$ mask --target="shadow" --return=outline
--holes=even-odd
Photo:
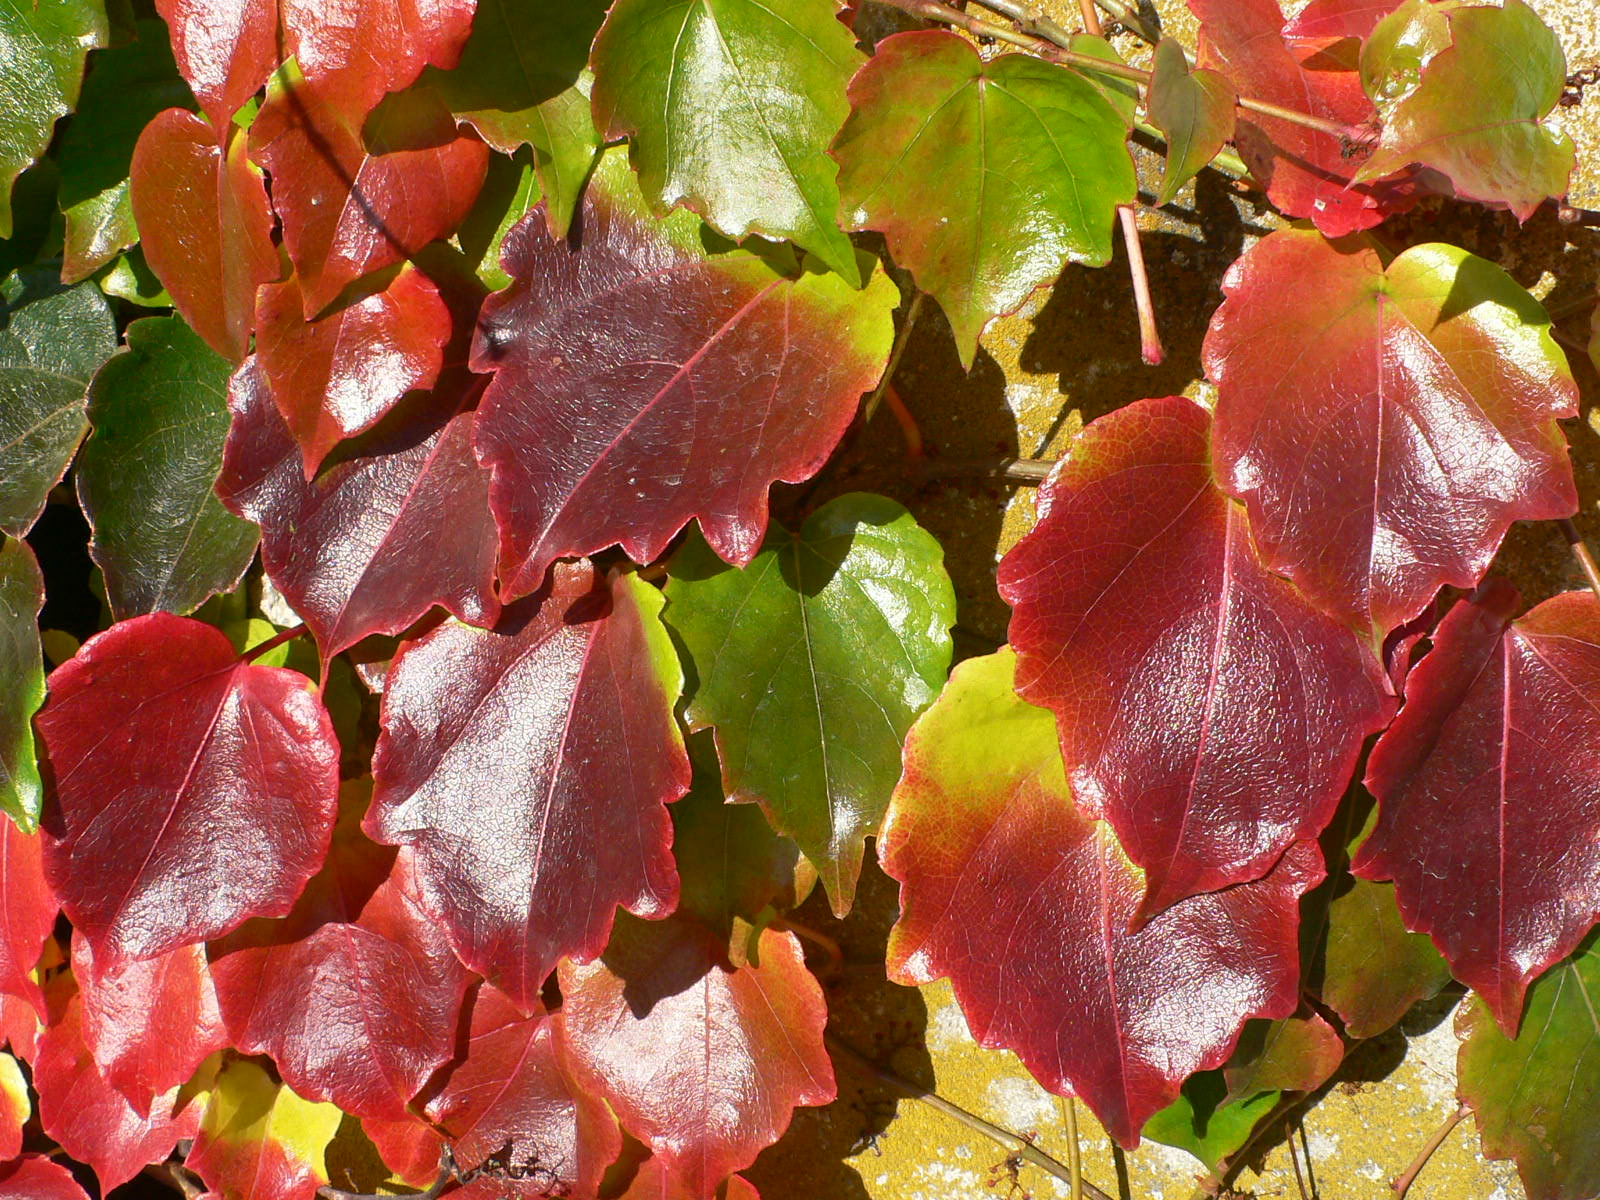
[[[820,887],[794,914],[795,920],[838,941],[844,956],[843,968],[826,982],[830,1033],[884,1068],[913,1083],[932,1089],[936,1081],[925,1043],[927,1012],[920,991],[888,982],[883,967],[889,930],[898,914],[897,884],[882,873],[870,853],[864,863],[853,913],[841,921],[833,916]],[[868,1164],[883,1138],[894,1136],[890,1126],[900,1104],[915,1104],[835,1055],[838,1098],[822,1108],[797,1108],[787,1133],[743,1173],[766,1198],[816,1197],[831,1200],[867,1200],[869,1194],[858,1170],[848,1159],[865,1154]]]

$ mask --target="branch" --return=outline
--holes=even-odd
[[[1438,1128],[1421,1150],[1409,1168],[1400,1176],[1391,1182],[1391,1187],[1395,1193],[1397,1200],[1403,1200],[1410,1187],[1432,1156],[1452,1131],[1469,1113],[1469,1108],[1463,1104]]]
[[[1129,80],[1148,88],[1151,75],[1149,71],[1085,54],[954,9],[938,0],[876,0],[881,4],[919,18],[959,28],[977,37],[1006,42],[1050,61],[1107,76]],[[1241,109],[1302,126],[1337,138],[1349,144],[1357,131],[1343,124],[1268,102],[1240,96],[1236,104]]]
[[[1035,13],[1016,0],[976,0],[982,6],[1011,19],[1020,31],[1052,42],[1064,48],[1070,48],[1071,34],[1051,18]],[[1160,31],[1151,26],[1130,6],[1118,0],[1093,0],[1094,4],[1105,11],[1110,17],[1152,45],[1159,41]],[[1100,30],[1086,21],[1086,30],[1097,35]]]
[[[929,1090],[907,1080],[880,1066],[831,1033],[825,1033],[825,1041],[832,1054],[908,1098],[918,1100],[999,1144],[1024,1161],[1071,1185],[1073,1176],[1069,1168],[1037,1148],[1032,1142],[1010,1131],[991,1123]],[[1092,1200],[1113,1200],[1109,1195],[1086,1180],[1081,1180],[1082,1193]]]

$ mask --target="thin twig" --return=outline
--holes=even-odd
[[[922,465],[923,474],[929,478],[936,478],[966,475],[988,475],[1024,486],[1042,486],[1057,463],[1050,460],[1023,458],[1003,458],[1005,459],[975,460],[929,461]]]
[[[1158,43],[1161,35],[1159,29],[1149,24],[1135,8],[1119,0],[1096,0],[1097,5],[1116,21],[1153,46]]]
[[[1058,46],[1047,41],[957,10],[937,0],[876,0],[881,4],[920,18],[949,25],[977,36],[1011,44],[1053,62],[1112,77],[1129,80],[1148,87],[1152,75],[1149,71]],[[1236,105],[1244,110],[1299,125],[1349,142],[1356,130],[1344,124],[1254,98],[1239,96]]]
[[[1458,1124],[1467,1116],[1470,1110],[1466,1105],[1461,1105],[1431,1136],[1411,1165],[1403,1174],[1392,1181],[1390,1186],[1396,1194],[1396,1200],[1403,1200],[1410,1187],[1432,1156]]]
[[[1564,518],[1557,522],[1568,542],[1572,552],[1592,592],[1600,600],[1600,569],[1578,530],[1570,519]]]
[[[1083,1184],[1081,1166],[1081,1150],[1075,1101],[1074,1097],[1066,1097],[1064,1101],[1068,1134],[1068,1164],[1070,1175],[1070,1187],[1069,1200],[1083,1200]]]
[[[307,632],[307,626],[302,623],[281,632],[270,639],[243,652],[239,659],[244,662],[252,662],[280,646],[301,636]]]
[[[1080,15],[1084,23],[1085,32],[1094,37],[1103,37],[1104,33],[1099,17],[1096,0],[1079,0]]]
[[[1211,1200],[1218,1195],[1227,1179],[1232,1175],[1238,1165],[1243,1163],[1270,1131],[1277,1127],[1288,1114],[1310,1101],[1318,1093],[1292,1094],[1281,1099],[1271,1112],[1260,1120],[1250,1136],[1241,1147],[1220,1164],[1219,1168],[1201,1179],[1199,1189],[1191,1200]]]
[[[1021,32],[1035,36],[1066,48],[1070,48],[1072,35],[1052,18],[1032,11],[1016,0],[976,0],[982,6],[1011,20]]]
[[[1028,1139],[991,1123],[929,1090],[902,1078],[880,1066],[831,1033],[825,1033],[825,1041],[832,1054],[903,1095],[922,1102],[973,1130],[991,1139],[1025,1161],[1070,1184],[1072,1177],[1070,1169],[1039,1149]],[[1110,1196],[1087,1181],[1082,1181],[1082,1191],[1091,1200],[1111,1200]]]
[[[922,306],[924,295],[920,290],[915,290],[891,350],[888,361],[877,386],[864,403],[863,410],[863,424],[871,421],[901,362]]]

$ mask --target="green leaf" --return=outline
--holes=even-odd
[[[429,71],[428,76],[454,113],[472,126],[488,144],[507,155],[526,144],[534,150],[534,166],[543,193],[548,199],[547,224],[554,235],[565,236],[601,144],[591,113],[589,95],[592,79],[585,68],[591,44],[605,14],[605,0],[564,0],[560,3],[518,3],[514,0],[479,0],[472,30],[457,67],[449,72]]]
[[[1255,1126],[1277,1103],[1280,1094],[1272,1091],[1255,1094],[1238,1101],[1228,1102],[1226,1085],[1221,1070],[1199,1072],[1186,1080],[1178,1099],[1151,1117],[1143,1127],[1142,1137],[1188,1151],[1213,1171],[1246,1143]]]
[[[148,265],[141,247],[136,245],[118,257],[112,265],[97,277],[98,285],[106,295],[124,300],[137,306],[151,308],[172,308],[174,302]]]
[[[1223,1072],[1230,1101],[1268,1091],[1310,1092],[1321,1086],[1338,1068],[1344,1057],[1344,1045],[1335,1029],[1318,1014],[1277,1019],[1248,1021]]]
[[[1231,83],[1222,74],[1205,68],[1191,69],[1182,44],[1172,39],[1163,39],[1156,47],[1148,103],[1150,122],[1161,131],[1169,146],[1157,206],[1170,203],[1180,188],[1212,159],[1234,135],[1237,95]]]
[[[13,226],[10,193],[17,175],[48,148],[56,119],[72,111],[79,94],[87,51],[107,44],[109,29],[103,0],[0,0],[0,239],[10,238]]]
[[[1546,199],[1566,194],[1576,152],[1571,138],[1539,123],[1561,99],[1567,68],[1558,38],[1523,0],[1506,0],[1505,6],[1451,6],[1442,14],[1420,0],[1412,0],[1379,24],[1362,53],[1361,78],[1383,121],[1378,147],[1356,176],[1356,182],[1376,179],[1417,162],[1447,175],[1461,198],[1507,207],[1523,221]]]
[[[838,914],[851,907],[865,838],[876,834],[900,771],[901,743],[914,720],[938,695],[950,668],[955,601],[939,544],[898,504],[883,497],[852,493],[832,501],[808,518],[798,537],[774,526],[763,549],[745,569],[728,568],[696,532],[670,561],[666,621],[685,645],[696,678],[686,712],[692,728],[715,726],[727,793],[733,802],[758,802],[777,831],[793,838],[816,867]]]
[[[140,131],[156,114],[170,107],[196,108],[191,91],[177,72],[164,22],[149,19],[138,23],[138,40],[97,52],[92,58],[74,121],[70,124],[58,150],[61,169],[59,202],[66,219],[63,281],[76,282],[97,270],[138,239],[129,193],[129,170]]]
[[[1135,182],[1123,106],[1079,73],[1025,55],[1009,54],[984,62],[970,43],[952,34],[930,30],[887,38],[849,87],[853,111],[835,143],[847,228],[883,231],[894,259],[912,272],[919,287],[939,301],[952,325],[963,365],[970,367],[981,331],[991,318],[1018,309],[1034,290],[1053,281],[1069,261],[1103,265],[1111,258],[1116,207],[1134,201]]]
[[[45,700],[45,677],[37,620],[43,604],[43,579],[32,552],[25,542],[0,536],[0,679],[5,681],[0,690],[0,807],[27,833],[36,830],[42,804],[42,789],[30,719]]]
[[[25,533],[41,513],[49,491],[61,478],[86,427],[85,397],[90,378],[116,347],[114,323],[104,298],[92,282],[63,287],[53,265],[20,269],[0,283],[0,529],[17,537]]]
[[[1451,979],[1449,966],[1426,934],[1413,933],[1405,928],[1396,902],[1394,884],[1352,877],[1347,868],[1350,857],[1376,822],[1376,809],[1370,797],[1358,786],[1347,799],[1323,839],[1329,878],[1305,900],[1301,931],[1302,956],[1307,990],[1340,1017],[1349,1038],[1370,1039],[1394,1026],[1416,1002],[1436,995]]]
[[[733,934],[735,918],[755,924],[764,907],[774,903],[785,910],[796,902],[798,851],[793,841],[775,833],[757,806],[726,803],[713,734],[701,730],[686,739],[694,772],[691,790],[670,808],[674,828],[673,849],[680,877],[679,911],[695,914],[725,941]]]
[[[630,136],[630,156],[648,199],[662,209],[683,203],[728,237],[739,239],[750,233],[794,241],[858,287],[863,280],[851,242],[838,227],[838,168],[826,151],[849,111],[845,87],[863,59],[849,32],[836,18],[834,0],[793,0],[774,6],[759,0],[617,0],[593,47],[595,120],[607,138]]]
[[[493,292],[510,286],[512,279],[503,269],[500,259],[502,245],[508,232],[544,198],[536,172],[527,150],[519,150],[513,158],[496,155],[491,157],[484,186],[473,208],[461,225],[457,235],[462,251],[480,281]]]
[[[139,319],[126,329],[128,349],[105,362],[89,391],[89,416],[94,428],[81,453],[77,474],[78,496],[94,531],[90,554],[103,571],[112,614],[118,620],[158,610],[186,615],[213,594],[233,588],[254,555],[259,530],[225,510],[213,491],[230,422],[227,398],[230,363],[210,349],[177,315]]]
[[[1457,1035],[1463,1039],[1457,1066],[1459,1093],[1475,1112],[1486,1157],[1515,1159],[1530,1200],[1568,1200],[1600,1194],[1600,933],[1595,933],[1569,958],[1536,980],[1528,990],[1525,1013],[1517,1038],[1507,1039],[1484,1002],[1475,996],[1457,1017]]]

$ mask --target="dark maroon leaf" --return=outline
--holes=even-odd
[[[636,562],[652,562],[690,519],[697,517],[714,551],[741,566],[758,551],[766,525],[766,493],[772,481],[802,481],[820,468],[880,373],[890,345],[895,290],[881,274],[860,293],[829,273],[787,279],[749,252],[706,256],[699,223],[685,212],[660,223],[649,216],[621,152],[605,155],[587,191],[575,233],[565,242],[551,238],[542,220],[531,214],[506,238],[503,262],[514,283],[485,303],[472,354],[473,370],[496,372],[480,409],[474,445],[494,476],[491,496],[501,531],[502,591],[511,597],[537,589],[553,561],[619,544]]]
[[[375,794],[365,827],[378,841],[412,846],[423,900],[442,922],[463,962],[498,984],[524,1012],[534,1010],[544,980],[563,954],[588,959],[601,953],[618,904],[642,916],[664,917],[679,898],[666,805],[690,786],[690,766],[673,710],[682,688],[681,666],[659,617],[660,592],[629,573],[602,580],[588,563],[556,565],[549,589],[508,609],[492,631],[450,621],[402,650],[388,676],[374,766]]]
[[[720,941],[695,922],[676,917],[655,924],[621,917],[603,958],[587,966],[563,962],[560,976],[563,1004],[555,1023],[578,1080],[608,1101],[626,1130],[644,1142],[691,1196],[710,1196],[723,1179],[746,1166],[786,1129],[795,1106],[825,1104],[837,1094],[832,1065],[821,1040],[827,1011],[820,985],[807,969],[796,936],[768,929],[759,938],[759,965],[727,963]]]
[[[252,359],[235,374],[229,392],[234,419],[216,489],[230,510],[262,525],[263,562],[268,575],[313,632],[325,655],[336,654],[372,633],[403,631],[437,603],[474,624],[492,624],[500,609],[494,594],[495,529],[488,505],[488,479],[470,450],[471,411],[482,381],[457,369],[433,393],[415,395],[375,429],[340,450],[313,481],[305,479],[302,453],[268,395],[257,363]]]
[[[1039,525],[1001,563],[999,589],[1015,608],[1009,633],[1019,655],[1018,688],[1024,698],[1055,711],[1074,796],[1086,812],[1110,821],[1129,857],[1147,872],[1142,919],[1189,895],[1261,877],[1293,842],[1316,837],[1332,816],[1367,735],[1386,725],[1392,711],[1380,668],[1353,633],[1319,612],[1258,559],[1244,510],[1219,491],[1210,473],[1210,416],[1191,400],[1175,397],[1138,402],[1089,424],[1041,494]]]
[[[298,279],[263,286],[257,293],[257,366],[279,411],[303,451],[306,478],[310,479],[337,442],[371,427],[410,390],[431,387],[438,376],[451,328],[451,316],[434,283],[408,263],[382,288],[316,320],[306,321]]]
[[[50,677],[50,699],[35,721],[49,758],[54,804],[44,823],[46,877],[102,970],[225,934],[252,916],[286,913],[326,852],[336,808],[339,749],[328,716],[311,683],[297,672],[242,662],[224,633],[197,621],[160,612],[125,621],[96,636]]]
[[[1481,995],[1508,1037],[1516,1035],[1526,988],[1531,980],[1572,951],[1600,917],[1600,687],[1600,606],[1588,591],[1557,595],[1512,624],[1520,599],[1511,586],[1493,580],[1449,612],[1408,682],[1406,705],[1370,755],[1366,783],[1380,804],[1377,825],[1352,862],[1355,873],[1368,879],[1394,879],[1399,908],[1408,928],[1429,934],[1449,961],[1454,975]]]

